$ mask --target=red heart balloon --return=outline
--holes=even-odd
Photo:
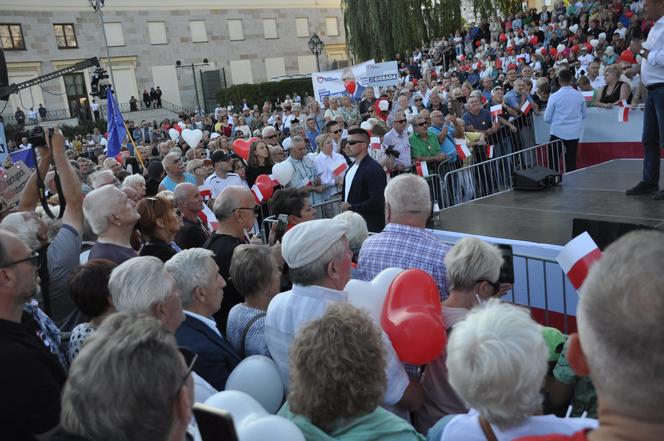
[[[425,364],[439,356],[444,350],[447,340],[446,330],[442,316],[439,292],[435,281],[427,272],[417,269],[409,269],[398,275],[389,287],[384,303],[381,318],[381,326],[388,335],[399,358],[402,362],[418,365]]]
[[[356,90],[356,82],[353,80],[346,80],[344,83],[345,89],[350,95],[354,95],[354,94]]]
[[[536,36],[532,36],[530,39],[530,44],[534,46],[535,45],[537,45],[538,41],[538,37]]]
[[[232,144],[232,151],[237,155],[244,159],[247,162],[249,157],[249,152],[251,144],[260,139],[256,137],[253,137],[247,140],[241,139],[236,139]]]
[[[258,176],[252,189],[255,198],[257,203],[262,203],[270,199],[273,193],[273,185],[272,181],[268,175],[263,174]]]
[[[558,53],[556,48],[551,48],[549,51],[550,54],[555,57],[557,54]]]

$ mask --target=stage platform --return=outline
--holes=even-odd
[[[565,174],[562,183],[546,190],[533,192],[510,190],[441,210],[435,228],[441,230],[544,244],[564,245],[572,239],[572,220],[576,218],[638,224],[664,229],[664,201],[656,201],[647,196],[625,196],[624,191],[637,183],[642,175],[642,159],[616,159]],[[664,164],[660,170],[664,177]]]

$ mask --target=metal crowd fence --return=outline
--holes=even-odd
[[[495,158],[451,170],[442,170],[439,166],[439,174],[443,175],[441,193],[444,198],[444,207],[448,207],[513,188],[513,177],[514,171],[539,166],[546,167],[560,173],[564,173],[564,144],[558,140],[551,142],[533,146]]]

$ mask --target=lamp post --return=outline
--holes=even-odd
[[[100,19],[104,36],[107,55],[107,61],[111,78],[112,88],[113,92],[116,92],[116,84],[114,78],[109,46],[106,32],[102,9],[106,0],[89,0],[92,8],[94,12],[99,12]]]
[[[323,50],[324,46],[323,42],[315,32],[310,38],[308,42],[308,46],[311,52],[316,56],[317,68],[320,73],[320,66],[319,57]]]
[[[200,104],[196,75],[195,67],[200,66],[209,66],[208,58],[204,58],[202,63],[192,63],[189,65],[183,65],[181,61],[179,60],[176,61],[176,68],[191,68],[193,76],[194,82],[197,109],[196,110],[196,114],[199,115],[201,110],[205,111]]]

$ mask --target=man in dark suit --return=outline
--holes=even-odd
[[[241,360],[231,345],[220,332],[212,315],[219,310],[223,296],[223,288],[227,285],[219,273],[217,265],[213,259],[212,251],[200,248],[192,248],[178,253],[166,262],[165,269],[173,276],[181,293],[181,300],[185,315],[185,320],[176,331],[176,339],[179,345],[187,347],[198,354],[198,360],[193,370],[220,392],[224,389],[228,376]]]
[[[384,190],[386,186],[386,175],[382,167],[372,158],[368,154],[370,136],[366,130],[359,128],[355,128],[348,131],[348,153],[350,157],[354,158],[355,162],[346,173],[344,179],[344,201],[341,205],[341,211],[351,210],[358,213],[366,220],[369,231],[378,233],[382,231],[385,225],[384,200]]]

